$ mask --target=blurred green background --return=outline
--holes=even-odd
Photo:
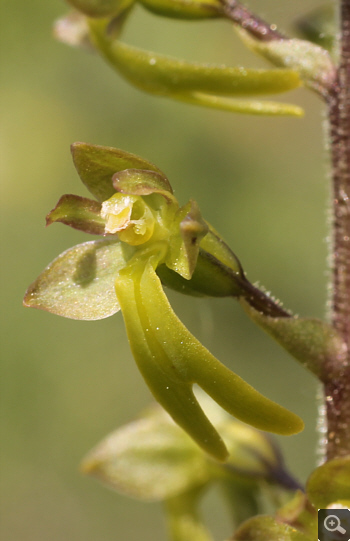
[[[45,230],[44,217],[63,193],[87,194],[72,166],[69,149],[70,142],[79,141],[114,146],[136,153],[156,163],[168,176],[181,203],[195,197],[204,215],[222,234],[241,260],[251,281],[259,281],[297,314],[324,317],[326,297],[326,253],[327,161],[323,153],[323,107],[317,97],[302,89],[284,97],[306,108],[305,119],[244,117],[195,107],[145,95],[125,83],[96,56],[68,48],[52,39],[52,22],[67,11],[63,1],[19,0],[2,7],[2,150],[1,200],[2,238],[2,404],[2,539],[9,541],[100,541],[125,540],[161,541],[166,539],[160,505],[129,500],[80,475],[78,468],[80,459],[109,432],[132,419],[152,400],[129,351],[121,315],[97,322],[72,321],[22,307],[22,298],[27,287],[53,258],[70,246],[89,239],[83,234],[56,224]],[[186,299],[174,293],[169,296],[178,314],[215,355],[261,391],[303,417],[307,425],[303,434],[280,440],[289,465],[302,482],[316,463],[317,386],[313,378],[248,320],[234,300]],[[124,39],[130,43],[188,59],[264,68],[265,64],[243,48],[227,22],[178,22],[154,17],[138,7],[131,20]],[[293,18],[321,4],[316,0],[250,0],[249,5],[285,31],[292,32]],[[231,533],[229,521],[213,495],[204,504],[219,541]]]

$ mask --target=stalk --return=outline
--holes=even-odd
[[[342,336],[347,347],[347,353],[341,363],[334,359],[329,359],[326,368],[327,377],[324,382],[324,392],[327,426],[327,437],[325,443],[325,452],[327,460],[337,457],[350,454],[350,0],[340,0],[340,60],[336,79],[330,90],[327,100],[330,131],[330,146],[332,162],[332,178],[333,190],[332,197],[333,221],[332,275],[331,323]]]
[[[326,427],[321,452],[327,460],[341,456],[350,455],[350,0],[338,0],[340,26],[339,65],[331,85],[324,88],[321,94],[326,101],[329,126],[329,135],[332,166],[332,248],[331,259],[332,265],[331,304],[330,317],[332,326],[338,331],[344,340],[345,350],[336,358],[327,359],[322,370],[324,377],[322,378]],[[246,30],[257,40],[266,41],[288,39],[277,31],[276,27],[259,18],[237,0],[221,0],[224,12],[228,18]]]

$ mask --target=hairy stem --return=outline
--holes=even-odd
[[[328,96],[331,152],[332,156],[333,184],[333,243],[332,258],[333,280],[331,315],[332,323],[343,338],[350,353],[350,0],[341,0],[340,7],[340,28],[341,32],[340,51],[340,62],[336,80]],[[324,385],[326,407],[327,425],[326,453],[327,459],[350,454],[350,355],[349,352],[341,364],[330,359],[327,364],[327,378]]]
[[[279,39],[285,39],[284,35],[277,31],[276,25],[270,24],[255,15],[246,7],[236,0],[221,0],[224,14],[231,20],[243,28],[254,37],[262,41],[269,41]]]

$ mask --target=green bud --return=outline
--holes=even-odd
[[[282,524],[273,517],[267,516],[257,516],[247,521],[238,529],[230,540],[231,541],[310,541],[315,541],[315,537],[311,537],[297,530],[293,527],[286,524]]]
[[[315,470],[310,476],[307,482],[307,494],[310,500],[317,509],[326,508],[335,502],[350,501],[350,456],[344,456],[346,457],[336,458],[325,463]]]
[[[150,501],[166,500],[205,484],[209,481],[211,473],[210,466],[206,457],[190,437],[175,424],[168,415],[158,407],[153,407],[150,414],[120,428],[108,436],[91,451],[81,464],[83,472],[91,475],[110,487],[119,492],[135,498]]]

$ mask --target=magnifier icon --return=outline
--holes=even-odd
[[[324,520],[324,528],[331,532],[337,531],[341,533],[341,534],[345,534],[347,532],[346,531],[341,525],[340,519],[335,515],[328,515]]]

